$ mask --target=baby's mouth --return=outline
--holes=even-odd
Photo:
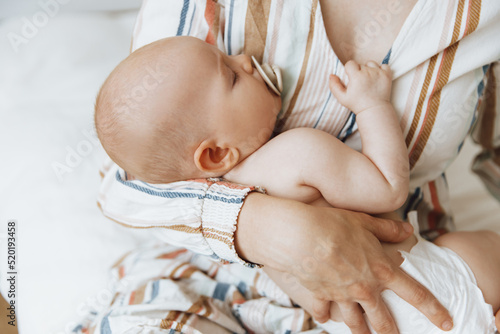
[[[252,60],[258,72],[261,76],[269,88],[280,97],[283,89],[283,84],[281,72],[280,68],[276,65],[270,65],[266,63],[260,65],[253,55]]]

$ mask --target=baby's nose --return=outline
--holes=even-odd
[[[253,70],[252,61],[250,57],[244,54],[239,55],[235,56],[235,60],[239,63],[243,70],[249,74],[253,74]]]

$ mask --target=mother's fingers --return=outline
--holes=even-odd
[[[392,290],[403,299],[419,310],[434,324],[443,330],[448,331],[453,328],[453,321],[449,313],[433,295],[426,288],[409,276],[403,271],[400,269],[395,271],[394,276],[390,283],[387,284],[387,288]]]
[[[377,295],[374,299],[366,303],[361,304],[365,311],[368,319],[373,328],[377,334],[395,334],[399,333],[399,332],[393,318],[388,309],[381,296]]]
[[[344,302],[342,303],[338,303],[339,308],[343,318],[344,323],[348,326],[353,334],[369,334],[370,332],[362,313],[360,306],[356,303],[350,302]]]
[[[312,315],[318,322],[323,323],[329,320],[330,316],[330,301],[327,301],[316,298],[313,299],[312,310]]]
[[[371,232],[375,237],[381,241],[388,242],[400,242],[406,240],[409,236],[413,234],[413,228],[411,224],[407,222],[397,221],[389,219],[378,218],[367,215],[367,219],[361,221],[363,227],[367,230]]]

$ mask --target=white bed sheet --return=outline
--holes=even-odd
[[[13,18],[0,23],[0,143],[1,151],[0,176],[0,226],[3,234],[8,219],[16,219],[19,225],[18,244],[18,314],[20,334],[63,333],[89,304],[103,305],[110,296],[106,287],[108,269],[124,252],[135,247],[141,230],[134,233],[104,218],[95,203],[100,179],[98,170],[104,155],[102,148],[96,143],[93,127],[93,104],[96,93],[107,74],[128,54],[132,31],[136,16],[135,12],[70,14],[61,13],[53,18],[27,43],[19,46],[19,52],[15,53],[7,38],[9,32],[19,32],[22,28],[22,18]],[[1,263],[5,266],[5,252],[2,244],[0,253]],[[67,163],[69,152],[76,152]],[[2,291],[5,291],[5,282],[2,278]],[[88,298],[94,296],[100,297],[94,300]],[[1,275],[6,272],[3,265]]]
[[[92,118],[94,97],[102,81],[117,63],[128,54],[136,12],[112,13],[58,14],[26,44],[20,45],[16,54],[6,38],[11,31],[19,33],[22,23],[20,17],[0,21],[0,173],[0,240],[5,244],[5,226],[8,219],[16,219],[19,225],[18,246],[18,314],[21,334],[44,333],[64,333],[89,305],[100,306],[105,304],[110,296],[107,287],[108,268],[124,253],[148,237],[145,231],[130,231],[104,218],[95,204],[100,178],[97,170],[104,155],[101,147],[88,135],[93,132]],[[468,142],[461,157],[451,168],[449,179],[458,227],[462,229],[488,228],[500,232],[500,205],[487,194],[477,178],[468,172],[469,163],[475,148]],[[0,274],[5,275],[4,245],[1,245]],[[65,173],[55,171],[55,164],[61,169],[63,165],[72,170]],[[67,162],[68,154],[79,151],[80,160],[74,156]],[[2,278],[0,288],[5,292],[5,282]]]

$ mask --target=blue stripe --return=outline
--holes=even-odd
[[[389,62],[392,51],[392,46],[391,48],[385,57],[382,62],[382,64],[388,64]]]
[[[229,15],[229,20],[227,30],[227,53],[228,55],[232,55],[231,42],[232,40],[231,36],[232,32],[232,26],[234,7],[234,0],[231,0]]]
[[[338,137],[336,138],[340,140],[342,133],[343,135],[343,130],[346,126],[347,124],[350,120],[350,114],[348,118],[346,121],[345,121],[342,127],[337,136]]]
[[[351,112],[350,117],[350,123],[345,135],[341,140],[343,142],[352,134],[354,126],[356,122],[356,116],[355,114]]]
[[[196,10],[196,4],[195,2],[193,11],[192,16],[190,22],[189,29],[187,34],[189,37],[191,30],[193,21]]]
[[[169,198],[196,198],[201,199],[205,196],[202,195],[189,193],[173,192],[169,190],[163,191],[162,192],[153,190],[145,187],[143,187],[129,181],[122,180],[120,175],[117,170],[116,176],[116,180],[124,185],[140,191],[151,195],[160,197]]]
[[[110,327],[108,316],[109,316],[111,312],[109,312],[102,320],[101,322],[100,331],[103,334],[110,334],[112,333]]]
[[[152,189],[156,189],[160,191],[171,191],[164,188],[156,187],[146,182],[138,180],[135,180],[143,184],[148,188]],[[185,191],[203,192],[206,190],[199,188],[187,187],[188,186],[181,188]],[[239,197],[239,195],[233,194],[224,194],[225,196],[230,197]],[[224,182],[222,178],[217,179],[222,182]],[[188,182],[190,181],[186,181],[184,182]],[[195,182],[197,181],[193,181],[191,182]]]
[[[234,204],[239,204],[243,202],[243,199],[241,198],[236,198],[228,199],[218,196],[207,195],[203,198],[211,200],[220,201],[225,203]]]
[[[463,140],[459,145],[457,149],[457,154],[461,152],[462,149],[465,142],[465,140]]]
[[[156,189],[160,191],[169,191],[164,188],[153,186],[153,185],[146,182],[139,180],[135,180],[143,184],[148,188],[152,189]],[[183,190],[190,191],[194,191],[198,192],[200,191],[204,191],[203,189],[190,187],[182,187]],[[195,182],[197,181],[193,181],[191,182]],[[190,181],[185,181],[188,182]],[[182,182],[181,180],[180,182]],[[175,183],[174,181],[173,183]]]
[[[408,216],[408,213],[414,209],[416,207],[417,207],[420,202],[418,199],[420,198],[421,190],[420,186],[419,188],[418,186],[415,191],[410,198],[406,207],[404,211],[404,215],[403,219],[407,220]]]
[[[134,189],[148,194],[154,196],[173,199],[174,198],[193,198],[218,201],[231,204],[239,204],[243,202],[242,198],[236,195],[235,198],[228,199],[220,196],[212,195],[204,195],[200,194],[188,193],[176,192],[168,190],[161,191],[157,191],[144,187],[138,185],[129,181],[122,180],[120,175],[117,170],[116,176],[116,180],[126,186],[130,187]]]
[[[83,327],[81,324],[79,325],[78,325],[71,331],[74,333],[78,333]]]
[[[486,76],[485,75],[488,70],[490,65],[485,65],[482,67],[483,73],[483,77],[481,81],[479,83],[477,87],[477,94],[478,98],[476,102],[472,116],[472,118],[468,128],[467,129],[467,133],[463,136],[466,136],[470,131],[474,125],[477,119],[479,111],[478,110],[478,104],[484,93],[485,83]],[[457,152],[460,152],[461,148],[462,148],[463,142],[459,145]]]
[[[184,29],[187,13],[189,6],[189,0],[184,0],[183,7],[181,13],[180,21],[176,35],[178,36],[182,35],[182,33]]]
[[[328,105],[328,103],[332,95],[331,91],[328,96],[327,100],[324,105],[322,110],[316,122],[313,127],[314,128],[316,128],[323,115],[327,105]]]
[[[448,181],[445,173],[443,172],[441,175],[441,179],[442,177],[445,183],[446,187],[449,187]]]
[[[217,283],[216,287],[213,293],[213,298],[220,299],[218,300],[224,301],[228,290],[229,290],[230,286],[229,284],[225,283]]]
[[[148,303],[149,303],[155,299],[158,295],[159,291],[159,281],[157,280],[153,282],[152,287],[151,299],[150,300]]]
[[[246,295],[247,287],[246,283],[242,281],[237,285],[237,287],[238,291],[242,294],[241,295],[245,296]]]

